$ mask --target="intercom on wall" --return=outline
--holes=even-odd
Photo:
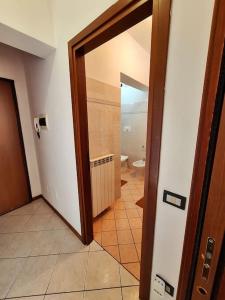
[[[40,115],[35,117],[34,118],[34,127],[38,137],[40,140],[40,136],[41,130],[47,130],[48,128],[48,122],[47,115]]]

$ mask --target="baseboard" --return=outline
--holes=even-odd
[[[55,209],[43,195],[39,196],[50,206],[53,210],[62,220],[70,229],[81,241],[84,244],[82,237],[66,219]]]
[[[42,198],[44,197],[40,194],[34,197],[32,197],[32,201],[36,200],[40,198]]]

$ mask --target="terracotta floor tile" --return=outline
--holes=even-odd
[[[94,221],[93,224],[93,231],[96,232],[101,232],[102,230],[102,220],[100,219],[98,219]]]
[[[126,209],[126,211],[128,219],[133,218],[139,218],[139,214],[136,208],[132,208],[134,209]]]
[[[104,246],[104,249],[111,255],[119,262],[120,262],[120,258],[119,249],[118,245],[113,245],[115,246]]]
[[[140,217],[143,217],[143,209],[139,207],[138,206],[137,210],[139,214]]]
[[[134,243],[134,241],[132,235],[131,230],[118,230],[117,233],[118,240],[118,244],[130,244]]]
[[[129,224],[128,219],[117,219],[116,222],[116,226],[117,230],[121,230],[130,229],[130,225]]]
[[[139,244],[135,244],[138,255],[140,261],[141,259],[141,243],[137,243]]]
[[[141,243],[142,237],[142,229],[138,228],[140,229],[131,229],[133,237],[135,243]]]
[[[102,233],[100,232],[94,232],[94,239],[97,243],[101,244],[102,238]]]
[[[119,247],[121,262],[124,263],[137,262],[139,261],[136,248],[134,244],[129,244],[127,245],[119,245]]]
[[[117,237],[117,232],[115,231],[104,231],[106,232],[102,232],[102,243],[101,241],[102,246],[107,246],[116,245],[118,244]]]
[[[131,202],[124,202],[125,208],[128,209],[134,209],[135,208],[136,210],[137,206],[135,203]]]
[[[125,218],[126,220],[127,216],[125,208],[124,210],[115,210],[115,219],[124,219]]]
[[[107,210],[102,216],[102,219],[111,220],[112,219],[113,220],[115,218],[114,211],[113,209],[111,209]]]
[[[117,201],[114,206],[115,210],[125,209],[125,203],[122,201]]]
[[[122,265],[124,266],[124,267],[139,280],[140,280],[140,263],[127,263]]]
[[[131,229],[142,228],[142,223],[141,218],[132,218],[128,220],[130,221],[129,222]]]
[[[112,231],[116,229],[115,222],[115,220],[102,220],[102,231]]]

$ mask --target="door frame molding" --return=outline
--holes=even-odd
[[[189,204],[185,234],[180,272],[177,296],[177,300],[186,300],[190,299],[190,294],[192,289],[192,285],[195,268],[195,261],[197,253],[198,242],[196,236],[198,235],[199,225],[201,222],[201,215],[205,205],[202,195],[203,191],[207,163],[211,135],[213,123],[213,116],[217,113],[216,108],[216,97],[220,74],[221,65],[223,53],[225,32],[225,2],[222,0],[215,0],[209,45],[203,92],[197,140],[194,165]]]
[[[159,172],[162,127],[164,98],[164,92],[166,72],[169,35],[171,0],[164,1],[156,0],[119,0],[77,35],[68,42],[71,88],[75,149],[80,210],[81,228],[81,239],[83,243],[88,244],[93,240],[92,207],[89,155],[88,130],[87,103],[85,68],[85,64],[84,55],[92,50],[153,14],[152,30],[151,57],[151,66],[149,90],[149,99],[147,141],[144,204],[143,229],[140,286],[140,298],[143,300],[149,299],[151,278],[154,237],[155,220],[156,214],[157,191]],[[160,56],[160,64],[156,62]],[[152,201],[145,201],[150,198]]]
[[[20,115],[17,97],[16,93],[16,89],[14,80],[2,77],[0,77],[0,80],[3,80],[9,82],[11,86],[12,91],[12,95],[15,109],[17,122],[18,132],[21,146],[23,161],[24,166],[25,170],[26,177],[28,188],[29,198],[29,202],[33,201],[31,189],[31,187],[29,175],[27,163],[25,148],[22,130],[21,120]],[[24,206],[24,204],[14,208],[16,209],[22,206]]]

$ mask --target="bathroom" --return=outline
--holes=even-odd
[[[113,257],[138,280],[140,279],[140,272],[144,189],[144,177],[146,150],[149,72],[150,54],[151,18],[147,18],[133,27],[87,54],[85,58],[89,142],[90,167],[92,195],[93,234],[95,241]]]
[[[147,119],[148,105],[148,87],[141,84],[142,83],[137,83],[133,80],[126,84],[121,79],[121,173],[123,174],[129,171],[138,176],[144,176],[144,172],[146,152]]]

